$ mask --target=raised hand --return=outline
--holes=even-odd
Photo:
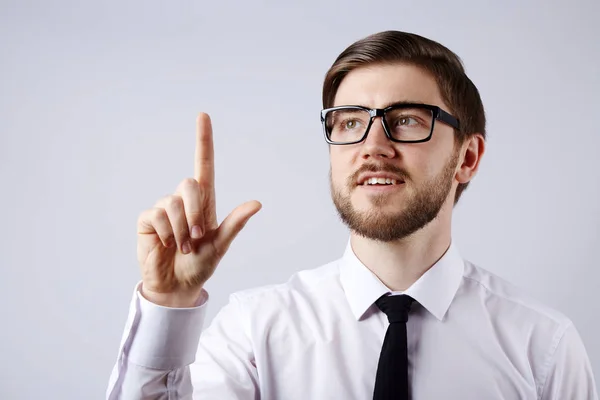
[[[252,216],[260,210],[261,204],[257,201],[246,202],[233,210],[219,226],[217,221],[214,179],[214,153],[211,121],[207,114],[201,113],[197,119],[197,131],[195,161],[195,177],[184,179],[179,185],[175,193],[159,200],[153,208],[144,211],[140,214],[137,225],[138,238],[137,255],[143,280],[142,293],[148,300],[160,305],[174,307],[188,307],[193,306],[198,297],[205,282],[211,277],[233,240]]]

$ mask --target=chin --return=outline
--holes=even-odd
[[[363,212],[368,212],[373,210],[388,211],[396,213],[401,212],[407,201],[406,199],[399,195],[384,195],[380,196],[353,196],[351,204],[356,211]]]

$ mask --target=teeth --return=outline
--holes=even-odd
[[[390,184],[394,185],[398,182],[394,179],[386,178],[377,178],[373,177],[368,179],[364,181],[363,185],[370,185],[383,184],[381,185]]]

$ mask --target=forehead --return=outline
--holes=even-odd
[[[335,97],[333,106],[348,105],[360,105],[372,108],[383,108],[393,103],[406,101],[436,105],[448,109],[442,100],[437,83],[433,77],[423,69],[413,65],[403,64],[385,64],[383,65],[374,65],[358,68],[352,71],[342,80]]]

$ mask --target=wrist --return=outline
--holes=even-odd
[[[172,308],[189,308],[196,307],[202,291],[202,287],[185,291],[169,293],[161,293],[146,289],[142,283],[140,289],[140,293],[145,299],[157,305]]]

